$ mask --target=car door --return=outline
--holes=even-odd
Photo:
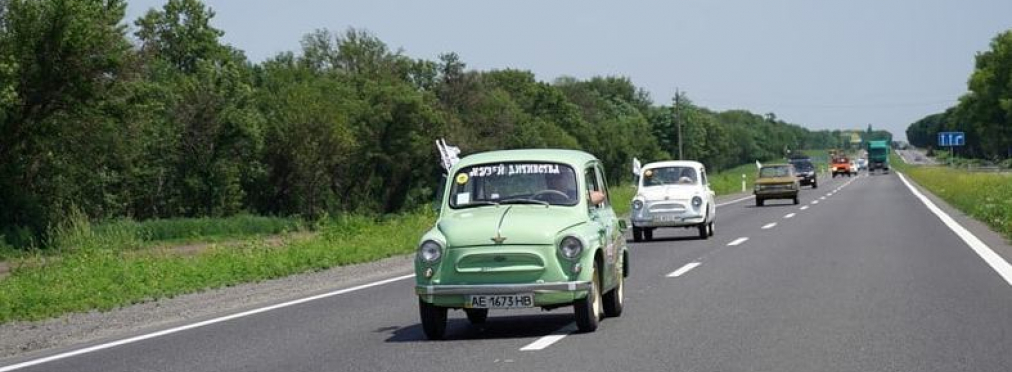
[[[603,284],[605,288],[611,288],[616,284],[615,280],[620,269],[618,264],[619,248],[619,241],[622,237],[622,233],[619,228],[616,215],[612,207],[610,196],[608,192],[604,174],[599,164],[594,164],[587,169],[588,185],[588,191],[598,191],[604,193],[605,199],[603,203],[597,206],[591,206],[591,218],[598,224],[604,262],[603,272],[605,273]]]
[[[715,219],[715,210],[716,206],[715,199],[715,193],[710,186],[706,172],[704,167],[700,169],[701,177],[701,184],[704,190],[708,207],[708,217],[711,221]]]

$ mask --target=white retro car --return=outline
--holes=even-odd
[[[638,191],[632,202],[631,218],[634,241],[653,240],[653,230],[662,227],[697,228],[700,239],[706,239],[714,234],[714,226],[716,206],[714,192],[709,186],[705,168],[701,163],[693,161],[666,161],[650,163],[642,167],[634,166],[634,171],[638,177]]]

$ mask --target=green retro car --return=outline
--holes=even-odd
[[[601,162],[593,156],[581,151],[540,149],[496,151],[477,154],[463,158],[449,170],[436,225],[421,238],[415,263],[416,285],[422,326],[428,339],[444,338],[448,309],[462,309],[472,324],[485,323],[489,309],[541,308],[548,310],[573,305],[578,329],[585,332],[595,331],[602,316],[620,316],[623,306],[623,282],[628,273],[628,254],[623,234],[626,227],[612,209]]]

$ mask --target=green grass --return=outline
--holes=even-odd
[[[106,245],[112,241],[131,243],[130,239],[117,232],[97,234],[90,226],[79,224],[65,228],[67,238],[60,244],[76,244],[75,248],[64,251],[57,259],[38,255],[22,259],[23,266],[14,270],[11,276],[0,281],[0,323],[22,320],[37,320],[72,312],[96,309],[101,310],[207,289],[275,278],[342,265],[365,262],[412,252],[420,235],[432,225],[435,218],[432,212],[422,212],[379,218],[351,216],[319,222],[317,234],[307,239],[290,240],[280,246],[269,245],[259,238],[237,245],[217,246],[193,256],[172,255],[158,250],[134,251],[112,248]]]
[[[733,194],[742,192],[742,175],[745,174],[746,185],[745,192],[750,191],[753,186],[758,170],[753,162],[752,164],[744,164],[737,167],[714,174],[709,175],[711,187],[717,195],[722,195]]]
[[[893,153],[890,160],[891,165],[936,195],[963,212],[984,223],[1010,240],[1012,240],[1012,174],[1004,173],[976,173],[940,166],[912,166],[905,163]]]
[[[636,185],[631,183],[621,185],[610,188],[612,208],[618,216],[624,216],[628,214],[631,208],[631,202],[635,195],[636,191]]]

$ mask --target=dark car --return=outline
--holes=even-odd
[[[808,159],[791,159],[790,162],[795,168],[796,174],[800,184],[803,186],[807,185],[816,188],[818,187],[817,174],[816,169],[812,162]]]

